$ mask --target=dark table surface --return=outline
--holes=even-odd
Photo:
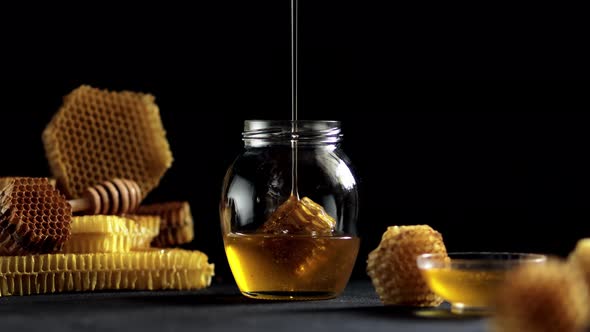
[[[411,331],[415,332],[424,331],[487,331],[486,319],[472,317],[462,318],[448,313],[448,306],[421,312],[401,308],[385,307],[381,304],[370,282],[351,282],[343,295],[336,299],[324,301],[292,302],[281,302],[253,300],[243,297],[234,285],[214,285],[207,289],[193,292],[109,292],[89,294],[61,294],[21,297],[10,297],[0,298],[0,325],[3,331],[55,330],[66,331],[89,331],[109,329],[118,329],[130,331],[191,331],[228,330],[251,331],[267,330],[308,332],[317,331],[388,331]]]

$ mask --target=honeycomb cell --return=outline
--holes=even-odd
[[[158,184],[161,178],[172,163],[172,155],[159,114],[159,110],[152,95],[125,91],[121,92],[111,92],[82,85],[65,97],[62,105],[44,131],[43,140],[47,158],[51,169],[59,184],[69,198],[80,198],[86,188],[113,178],[124,178],[136,181],[142,189],[143,198]]]

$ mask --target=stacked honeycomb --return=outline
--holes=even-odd
[[[178,201],[174,202],[166,202],[140,206],[135,213],[138,215],[153,215],[161,217],[160,231],[158,236],[153,240],[152,245],[156,247],[164,247],[175,246],[187,243],[193,240],[194,236],[193,223],[193,218],[191,212],[189,203],[185,201]]]
[[[70,235],[71,207],[62,195],[49,184],[47,178],[11,178],[3,180],[3,187],[0,191],[0,255],[13,255],[29,253],[47,253],[61,250],[65,242]]]
[[[117,216],[93,215],[91,216],[77,216],[72,218],[71,237],[65,244],[63,250],[64,253],[97,253],[120,252],[129,252],[132,247],[132,243],[134,236],[129,232],[128,223],[134,221]]]
[[[132,215],[142,200],[158,183],[173,161],[153,95],[129,92],[111,92],[82,85],[64,98],[64,103],[43,132],[43,141],[50,166],[58,187],[65,196],[44,178],[28,178],[6,177],[0,179],[0,296],[39,294],[60,292],[129,289],[145,290],[164,289],[198,289],[208,286],[214,273],[214,267],[203,252],[174,249],[154,249],[152,243],[164,248],[193,240],[193,219],[187,202],[176,202],[144,207],[142,215]],[[90,215],[72,217],[72,212]]]
[[[47,158],[51,169],[58,182],[58,187],[70,198],[80,198],[87,187],[116,178],[123,178],[133,180],[141,187],[144,197],[157,186],[161,178],[172,163],[172,155],[159,114],[159,110],[152,95],[132,92],[111,92],[82,85],[65,97],[62,106],[45,129],[42,136]]]

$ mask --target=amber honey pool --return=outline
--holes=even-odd
[[[224,236],[226,254],[235,279],[241,291],[245,296],[262,299],[289,300],[327,299],[336,297],[344,290],[353,269],[360,242],[359,237],[349,236],[272,235],[266,234],[233,234]]]

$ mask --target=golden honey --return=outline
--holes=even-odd
[[[268,234],[241,234],[232,233],[224,237],[226,254],[235,279],[240,289],[244,295],[255,298],[268,299],[323,299],[336,297],[345,288],[354,265],[360,242],[359,238],[351,236],[272,235]]]
[[[488,307],[492,305],[494,300],[494,296],[499,286],[504,281],[506,270],[468,270],[448,268],[442,268],[434,268],[421,270],[425,280],[432,290],[447,301],[452,303],[454,309],[472,307]]]

